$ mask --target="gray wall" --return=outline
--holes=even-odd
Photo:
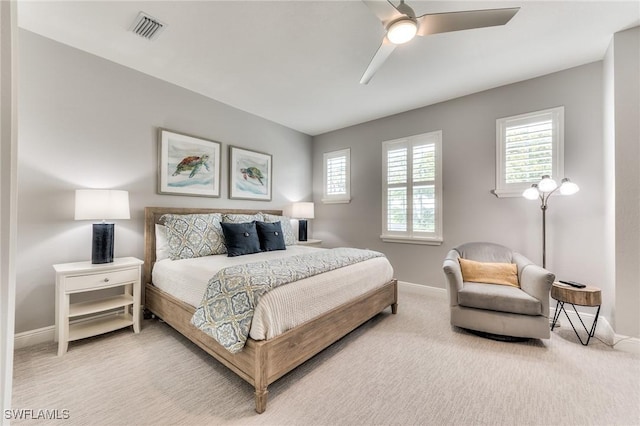
[[[540,205],[520,198],[497,198],[490,194],[495,178],[495,118],[565,105],[565,174],[581,186],[581,191],[570,197],[552,197],[548,213],[547,264],[558,276],[599,285],[603,290],[603,314],[610,319],[617,296],[617,316],[628,324],[638,324],[637,302],[622,300],[638,293],[638,279],[616,284],[616,257],[610,253],[616,240],[607,236],[615,225],[616,210],[606,208],[616,176],[612,176],[614,150],[607,145],[609,127],[606,109],[617,100],[606,88],[607,74],[617,74],[616,92],[634,83],[607,62],[598,62],[321,135],[312,138],[186,90],[23,30],[19,32],[20,53],[18,195],[19,206],[17,267],[16,332],[53,325],[54,274],[51,264],[90,259],[91,223],[73,221],[73,191],[78,188],[105,187],[130,190],[132,220],[116,222],[116,256],[143,256],[142,223],[143,206],[155,205],[172,206],[256,208],[282,208],[292,201],[310,199],[312,183],[317,218],[310,222],[313,237],[323,239],[326,246],[350,245],[381,250],[389,256],[400,280],[444,288],[441,262],[448,249],[466,241],[489,240],[511,246],[537,262],[541,261]],[[381,141],[443,129],[444,173],[444,245],[424,246],[381,242]],[[159,126],[223,142],[222,198],[217,199],[160,195],[156,194],[157,130]],[[236,145],[273,153],[275,183],[272,203],[227,200],[227,145]],[[348,147],[352,149],[352,203],[322,205],[322,153]],[[616,120],[615,130],[626,132],[626,152],[637,156],[637,121]],[[632,49],[631,35],[616,36],[618,49]],[[639,186],[621,188],[633,201]],[[637,252],[625,270],[637,273]],[[639,220],[633,211],[630,220]]]
[[[241,111],[186,90],[21,29],[19,33],[19,80],[18,232],[16,315],[16,331],[20,332],[53,325],[55,278],[52,264],[91,259],[91,221],[74,221],[74,190],[80,188],[110,188],[129,190],[132,220],[116,222],[115,256],[143,256],[143,210],[145,206],[176,206],[280,209],[292,201],[311,200],[311,137]],[[222,142],[222,197],[218,199],[157,194],[157,127],[166,128]],[[267,152],[273,155],[273,198],[271,202],[229,200],[227,184],[228,144]]]
[[[602,314],[611,316],[615,289],[607,281],[602,263],[605,234],[603,225],[604,209],[602,121],[603,111],[602,82],[602,61],[418,109],[314,137],[314,194],[317,216],[313,221],[313,237],[323,239],[326,246],[351,245],[379,250],[387,254],[400,280],[444,288],[442,263],[447,251],[459,244],[470,241],[493,241],[513,248],[536,262],[541,263],[541,214],[539,202],[529,201],[521,197],[500,199],[489,193],[495,184],[495,123],[498,118],[564,105],[565,109],[565,174],[582,188],[576,195],[551,197],[547,214],[547,267],[559,277],[593,284],[603,287],[604,304]],[[443,191],[444,243],[440,246],[385,243],[380,240],[381,226],[381,142],[440,129],[443,131]],[[351,204],[322,204],[322,153],[346,147],[351,147]]]
[[[615,251],[616,255],[612,278],[616,282],[614,327],[619,334],[640,337],[640,160],[640,26],[632,29],[615,34],[605,60],[606,70],[605,91],[608,114],[605,118],[605,137],[612,150],[607,157],[614,166],[615,173],[607,181],[615,183],[609,189],[613,199],[613,213],[609,212],[609,229],[613,229]]]
[[[16,55],[17,23],[17,2],[0,2],[0,409],[4,412],[11,407],[14,339],[15,273],[15,259],[14,254],[16,246],[16,171],[14,166],[17,156],[17,87],[16,80],[17,72]]]

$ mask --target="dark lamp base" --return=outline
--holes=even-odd
[[[299,219],[299,232],[298,241],[307,241],[307,220],[305,219]]]
[[[92,264],[100,264],[113,262],[114,254],[114,224],[93,224],[92,260]]]

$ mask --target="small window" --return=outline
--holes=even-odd
[[[344,149],[342,150],[330,152],[323,155],[324,169],[324,185],[322,202],[327,203],[350,203],[350,149]]]
[[[496,120],[496,187],[494,193],[499,197],[518,196],[533,183],[538,183],[543,175],[548,175],[557,180],[561,178],[563,173],[564,106],[551,109],[544,110]]]
[[[391,141],[383,142],[383,222],[381,239],[386,242],[394,242],[420,244],[442,244],[442,195],[441,172],[441,149],[442,131],[428,133]]]

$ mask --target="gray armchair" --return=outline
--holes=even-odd
[[[450,305],[451,324],[463,328],[496,335],[526,338],[550,338],[549,307],[549,294],[555,275],[536,265],[522,255],[506,247],[496,244],[483,242],[465,243],[450,251],[444,261],[443,267],[447,282],[447,288]],[[458,257],[483,262],[516,263],[520,288],[509,286],[470,282],[464,282]]]

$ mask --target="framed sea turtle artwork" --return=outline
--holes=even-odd
[[[229,159],[229,199],[259,200],[270,201],[272,197],[271,193],[272,183],[272,155],[233,146],[230,146]]]
[[[220,197],[221,179],[221,143],[164,129],[159,129],[159,161],[158,192],[162,194],[210,197]]]

